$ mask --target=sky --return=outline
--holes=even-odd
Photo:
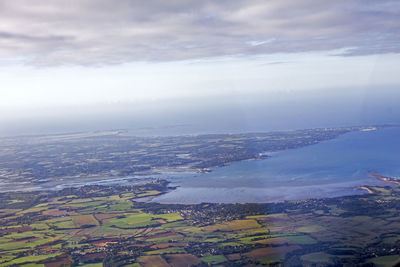
[[[215,109],[218,114],[217,106],[240,106],[241,115],[259,111],[258,106],[287,106],[303,100],[303,106],[320,105],[316,99],[338,104],[342,102],[359,107],[357,118],[366,116],[358,113],[368,114],[368,105],[378,107],[377,100],[384,102],[398,96],[397,89],[400,84],[400,3],[396,1],[345,0],[331,1],[309,0],[300,1],[294,0],[269,1],[261,0],[178,1],[92,0],[0,0],[0,129],[0,134],[14,127],[14,132],[23,131],[18,125],[40,119],[52,121],[58,118],[86,117],[112,116],[128,112],[133,117],[156,114],[161,121],[163,115],[176,109],[185,110]],[[182,119],[170,123],[188,122]],[[123,128],[126,119],[117,126]]]

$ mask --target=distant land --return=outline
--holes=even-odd
[[[74,181],[83,184],[99,180],[126,177],[131,177],[140,175],[153,176],[165,171],[194,171],[206,173],[212,168],[224,166],[239,161],[268,158],[270,153],[312,145],[324,141],[333,139],[343,134],[355,131],[367,131],[386,128],[391,125],[370,125],[336,128],[323,128],[302,130],[261,133],[221,134],[137,137],[124,130],[45,135],[9,137],[0,138],[0,191],[39,189],[52,189],[45,186],[50,185],[54,190],[56,185],[67,185]]]

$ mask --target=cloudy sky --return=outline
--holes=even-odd
[[[288,92],[315,91],[322,93],[335,90],[364,92],[389,87],[394,88],[400,85],[400,1],[341,0],[333,1],[309,0],[282,0],[278,1],[252,0],[235,1],[229,0],[200,1],[152,0],[145,1],[127,0],[112,1],[108,0],[0,0],[0,118],[6,118],[16,114],[23,116],[39,110],[46,112],[62,107],[76,107],[126,103],[142,104],[151,102],[226,96],[240,98],[244,96],[265,96]]]

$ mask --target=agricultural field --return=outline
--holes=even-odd
[[[365,264],[369,266],[391,266],[400,261],[400,189],[396,187],[368,187],[372,194],[337,198],[264,204],[228,204],[168,205],[153,203],[138,202],[137,198],[156,196],[170,190],[167,182],[159,181],[148,184],[129,186],[87,186],[48,192],[17,192],[0,194],[0,266],[85,266],[89,267],[108,266],[241,266],[317,266],[342,265],[355,266]]]

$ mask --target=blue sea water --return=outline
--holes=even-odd
[[[178,186],[178,188],[164,195],[155,198],[150,201],[164,203],[199,203],[204,202],[227,203],[268,202],[287,200],[342,196],[366,193],[357,186],[368,185],[389,185],[367,174],[370,170],[388,176],[400,176],[400,128],[387,128],[373,131],[359,131],[346,134],[335,139],[297,149],[273,153],[269,159],[237,162],[227,166],[213,169],[211,173],[205,174],[197,174],[173,175],[164,177],[171,181],[173,186]]]

